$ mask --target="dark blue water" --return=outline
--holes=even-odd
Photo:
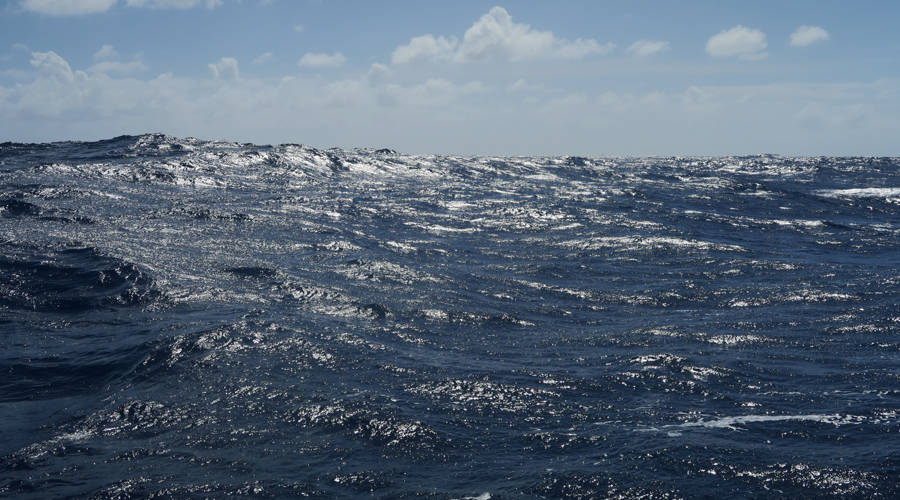
[[[45,499],[230,498],[639,499],[892,498],[900,483],[900,160],[888,158],[787,158],[778,156],[670,158],[408,156],[387,150],[320,150],[298,145],[263,146],[146,135],[90,143],[0,144],[0,497]]]

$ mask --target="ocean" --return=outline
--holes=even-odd
[[[88,142],[0,145],[0,497],[38,499],[382,498],[387,499],[641,499],[896,498],[900,478],[900,158],[683,157],[520,157],[409,155],[386,149],[318,149],[293,143],[275,146],[176,138],[155,134]]]

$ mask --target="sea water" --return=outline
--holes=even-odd
[[[12,498],[352,498],[515,499],[892,498],[900,485],[900,162],[897,158],[677,157],[504,157],[401,154],[387,149],[321,150],[301,145],[266,146],[144,135],[93,142],[0,145],[0,496]]]

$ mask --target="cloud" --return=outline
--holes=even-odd
[[[543,32],[532,30],[529,25],[513,23],[510,15],[501,7],[493,7],[490,12],[484,15],[466,31],[457,57],[464,62],[487,61],[494,59],[520,60],[546,56],[554,49],[555,38],[551,32]]]
[[[223,0],[126,0],[126,5],[133,7],[164,8],[178,8],[185,9],[194,7],[201,4],[205,4],[207,8],[211,9],[221,5]]]
[[[145,71],[149,70],[149,67],[139,61],[134,61],[126,63],[115,61],[101,61],[89,67],[88,71],[92,73],[99,73],[106,74],[115,73],[126,74]]]
[[[453,61],[462,63],[485,62],[495,60],[518,61],[542,58],[579,59],[593,55],[604,55],[609,53],[616,47],[612,42],[602,45],[595,40],[578,38],[573,42],[555,37],[552,32],[533,30],[530,25],[513,22],[508,12],[503,7],[494,7],[471,26],[465,33],[461,42],[455,37],[446,38],[442,36],[437,38],[430,34],[412,38],[409,44],[399,46],[392,54],[392,64],[406,64],[424,60],[431,61]]]
[[[681,104],[683,109],[690,113],[702,115],[712,115],[717,113],[722,108],[724,97],[720,95],[719,89],[715,88],[698,87],[691,84],[682,96]]]
[[[447,40],[442,36],[436,39],[433,35],[428,34],[421,36],[412,38],[409,44],[400,46],[391,53],[391,59],[393,64],[407,64],[427,60],[449,60],[453,58],[454,51],[458,45],[458,41],[455,36]]]
[[[668,49],[669,45],[669,42],[656,42],[644,39],[633,43],[626,51],[635,55],[635,56],[642,57],[648,56]]]
[[[826,107],[816,102],[810,102],[794,116],[802,127],[812,129],[827,127],[830,128],[857,128],[862,124],[871,116],[872,112],[871,108],[862,104]]]
[[[219,80],[231,81],[236,80],[239,78],[238,62],[234,58],[222,57],[219,63],[208,65],[213,78]]]
[[[112,45],[103,45],[101,49],[96,53],[95,53],[93,57],[95,61],[107,60],[111,59],[115,59],[119,58],[119,54],[115,51]]]
[[[334,68],[343,66],[347,59],[341,52],[335,52],[334,54],[330,55],[324,53],[320,54],[306,53],[299,61],[299,66],[309,68]]]
[[[20,0],[23,8],[30,11],[59,16],[93,14],[107,11],[117,4],[119,0]],[[125,4],[131,7],[164,8],[178,8],[185,9],[195,7],[202,4],[211,9],[222,5],[222,0],[125,0]]]
[[[596,100],[602,109],[621,114],[633,112],[637,109],[645,108],[649,109],[660,108],[666,105],[666,96],[659,92],[653,92],[640,97],[634,95],[629,93],[618,93],[606,91]]]
[[[790,44],[793,46],[808,46],[819,41],[825,41],[830,38],[829,33],[820,27],[813,27],[804,25],[799,28],[793,33],[790,36]]]
[[[558,41],[557,48],[552,52],[552,57],[564,59],[581,59],[593,55],[608,55],[617,46],[612,42],[602,45],[592,39],[585,40],[581,38],[577,38],[574,42]]]
[[[800,130],[825,127],[846,130],[857,129],[871,119],[873,126],[879,119],[884,127],[897,126],[898,121],[885,113],[876,121],[876,110],[881,106],[885,110],[895,108],[895,104],[879,104],[880,95],[900,87],[900,81],[881,80],[870,84],[819,84],[797,83],[748,86],[712,87],[690,86],[682,96],[682,109],[695,116],[717,117],[729,121],[736,116],[758,119],[775,126],[778,121],[797,124]],[[823,143],[819,147],[829,147]]]
[[[362,81],[349,79],[330,83],[325,86],[323,93],[323,104],[327,107],[337,107],[358,108],[364,106],[369,97],[365,83]]]
[[[393,75],[393,71],[389,69],[386,65],[379,63],[373,63],[370,68],[366,76],[366,80],[370,83],[374,83],[376,84],[381,83],[389,79]]]
[[[75,80],[75,75],[70,66],[65,60],[54,52],[51,51],[46,53],[36,52],[31,53],[33,58],[30,62],[32,66],[39,69],[43,74],[60,79],[67,82],[71,82]]]
[[[97,13],[106,11],[113,7],[117,2],[117,0],[24,0],[20,3],[24,9],[41,13],[60,16],[71,15],[79,15]]]
[[[449,106],[459,95],[460,91],[456,85],[446,79],[429,79],[423,84],[415,85],[411,87],[405,87],[398,85],[389,85],[379,92],[379,102],[383,105],[397,107],[422,107],[429,108]]]
[[[274,56],[275,55],[271,52],[266,52],[257,57],[252,63],[252,64],[257,65],[262,64],[271,60]]]
[[[705,155],[771,152],[808,155],[895,154],[900,112],[900,81],[887,79],[872,83],[818,84],[807,83],[713,87],[698,85],[676,93],[636,92],[628,87],[593,90],[542,88],[534,81],[510,79],[503,84],[455,79],[446,75],[413,81],[391,75],[402,70],[377,63],[358,71],[356,77],[336,81],[316,75],[259,78],[239,73],[237,60],[224,58],[209,67],[214,78],[183,78],[167,74],[148,79],[81,71],[53,52],[33,52],[31,64],[11,87],[0,87],[0,136],[12,141],[93,140],[117,135],[160,131],[174,135],[264,143],[301,142],[318,147],[387,147],[413,153],[499,154]]]
[[[299,25],[295,25],[293,28],[297,33],[301,33],[305,30],[305,26],[301,24],[297,24]]]
[[[217,138],[243,138],[258,142],[301,142],[324,146],[393,145],[422,140],[431,135],[421,124],[431,121],[451,124],[439,130],[460,131],[470,106],[463,99],[487,91],[478,81],[460,85],[445,79],[432,79],[418,85],[399,85],[378,81],[391,76],[392,70],[382,64],[374,64],[355,79],[329,81],[321,77],[288,76],[277,80],[238,76],[237,61],[228,57],[208,67],[214,78],[201,79],[181,78],[166,74],[147,80],[117,77],[73,71],[67,62],[54,53],[35,53],[31,78],[9,88],[0,87],[0,114],[9,120],[0,120],[0,137],[48,140],[52,138],[87,139],[159,130],[178,135]],[[399,124],[400,132],[387,123]],[[309,120],[296,120],[296,116],[306,116]]]
[[[540,91],[544,90],[544,84],[530,84],[524,79],[519,79],[512,84],[507,86],[505,90],[508,92],[521,91]]]
[[[145,71],[149,69],[146,65],[139,61],[126,62],[121,62],[114,60],[120,58],[120,54],[115,50],[113,46],[106,44],[92,57],[98,62],[88,69],[89,73],[102,74],[118,73],[123,74]]]
[[[763,51],[767,46],[766,35],[759,30],[747,28],[739,25],[729,30],[724,30],[718,34],[711,37],[706,44],[706,53],[716,57],[728,57],[737,56],[743,60],[757,60],[766,58],[767,54]]]

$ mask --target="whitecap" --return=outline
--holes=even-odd
[[[747,415],[724,417],[711,420],[700,420],[637,430],[641,431],[658,431],[672,429],[705,428],[715,428],[737,430],[746,430],[739,426],[748,424],[787,421],[804,421],[828,423],[837,426],[862,423],[864,417],[851,415],[831,414],[809,414],[807,415]]]
[[[829,197],[845,197],[868,198],[887,198],[900,196],[900,187],[889,187],[875,188],[870,188],[831,189],[827,190],[821,190],[814,193],[818,195]]]

